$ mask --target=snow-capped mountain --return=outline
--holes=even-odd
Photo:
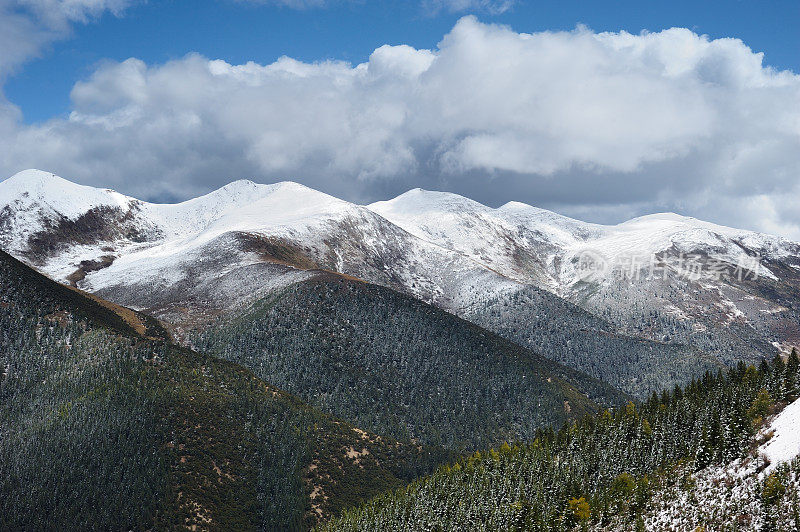
[[[0,245],[54,278],[158,314],[193,301],[206,303],[209,308],[217,309],[311,275],[310,270],[331,270],[398,289],[451,310],[465,307],[482,294],[514,286],[512,282],[459,254],[415,237],[365,207],[349,203],[292,182],[263,185],[239,180],[207,195],[178,204],[151,204],[110,191],[80,186],[43,171],[28,170],[0,183]]]
[[[414,235],[448,249],[456,251],[516,281],[534,283],[557,292],[561,286],[556,270],[563,251],[578,242],[599,234],[599,227],[519,203],[509,203],[498,209],[494,209],[455,194],[414,189],[391,200],[370,204],[369,208]]]
[[[776,278],[767,265],[769,261],[789,260],[793,265],[800,254],[800,244],[779,237],[726,227],[671,213],[652,214],[611,226],[587,223],[518,202],[509,202],[496,210],[455,194],[414,189],[391,200],[370,204],[370,209],[418,237],[459,252],[515,280],[547,284],[556,292],[567,293],[588,277],[607,280],[620,273],[619,268],[650,267],[650,258],[683,254],[687,261],[692,254],[703,253],[726,263],[758,269],[758,273],[772,279]],[[589,272],[580,260],[584,253],[604,262]],[[699,277],[713,277],[714,271],[699,269]]]
[[[179,329],[207,322],[217,314],[327,270],[396,289],[449,311],[555,359],[606,380],[609,363],[620,370],[616,384],[629,393],[642,393],[662,383],[682,382],[697,372],[740,359],[756,361],[800,343],[800,245],[780,238],[721,226],[672,214],[649,215],[614,226],[594,225],[514,201],[495,209],[454,194],[414,189],[394,199],[361,207],[292,182],[264,185],[239,180],[201,197],[175,204],[148,203],[110,190],[81,186],[45,172],[28,169],[0,183],[0,246],[52,277],[123,304],[151,312]],[[611,354],[624,352],[631,364],[623,364]]]
[[[775,342],[785,349],[800,343],[797,307],[800,296],[800,244],[779,237],[730,228],[670,213],[649,215],[611,226],[587,223],[514,201],[495,210],[453,194],[415,189],[392,200],[370,204],[372,210],[420,238],[462,254],[518,282],[544,288],[616,324],[624,332],[661,341],[688,343],[710,351],[720,351],[726,363],[740,356],[742,351],[767,356],[773,351]],[[508,306],[502,297],[494,305]]]

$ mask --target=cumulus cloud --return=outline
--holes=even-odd
[[[490,203],[520,200],[601,221],[666,209],[727,223],[800,237],[800,212],[796,208],[800,187],[800,76],[763,66],[762,57],[737,39],[710,39],[679,28],[645,34],[596,33],[582,27],[572,31],[525,34],[465,16],[432,51],[403,46],[381,46],[361,65],[332,61],[306,63],[285,57],[271,64],[231,64],[193,54],[162,65],[148,65],[137,59],[103,65],[71,91],[73,109],[69,117],[30,127],[8,119],[0,137],[0,169],[5,175],[26,167],[41,167],[87,183],[114,187],[139,196],[185,198],[245,175],[261,181],[292,179],[356,200],[371,200],[415,186],[451,189]]]

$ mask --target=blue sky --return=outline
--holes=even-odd
[[[360,204],[388,198],[415,187],[456,192],[495,207],[514,199],[589,221],[613,224],[639,215],[671,211],[715,222],[800,238],[800,1],[618,2],[497,0],[412,0],[404,2],[333,0],[0,0],[0,178],[35,167],[80,183],[111,188],[147,200],[176,201],[203,194],[239,178],[265,183],[289,179]]]
[[[97,22],[73,25],[72,35],[43,48],[39,57],[24,64],[7,81],[4,89],[8,99],[22,109],[25,122],[31,123],[66,114],[70,108],[69,93],[75,82],[88,76],[100,62],[108,59],[120,61],[133,56],[151,64],[178,58],[195,51],[207,57],[223,59],[233,64],[251,61],[267,64],[284,55],[310,62],[331,58],[356,63],[364,62],[372,51],[383,44],[408,44],[417,48],[433,48],[465,12],[476,12],[483,21],[507,24],[517,31],[570,30],[583,23],[596,31],[654,32],[671,27],[685,27],[712,38],[737,37],[755,51],[765,53],[765,64],[800,73],[800,4],[797,0],[760,2],[754,0],[645,2],[639,1],[592,2],[588,1],[520,1],[500,14],[488,9],[432,9],[415,1],[383,2],[336,2],[326,6],[297,9],[272,4],[227,0],[151,0],[128,7],[119,17],[107,13]]]

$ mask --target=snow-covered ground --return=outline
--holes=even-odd
[[[762,476],[772,472],[781,465],[791,461],[800,454],[800,399],[790,404],[774,418],[763,432],[771,438],[759,448],[758,453],[769,461],[769,465],[761,472]]]

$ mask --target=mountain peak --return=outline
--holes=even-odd
[[[5,189],[12,188],[17,189],[22,192],[36,190],[48,185],[72,183],[52,173],[36,169],[27,169],[17,173],[3,181],[0,184]]]
[[[257,187],[260,185],[249,179],[239,179],[231,182],[227,184],[222,187],[224,189],[233,189],[252,188]]]
[[[490,208],[476,201],[454,193],[439,191],[432,191],[419,188],[414,188],[390,200],[375,202],[367,207],[380,215],[382,212],[405,213],[411,215],[416,215],[448,212],[462,214],[473,212],[481,212],[491,210]]]
[[[288,180],[284,180],[276,183],[273,186],[279,189],[289,190],[306,191],[312,191],[321,194],[326,194],[322,192],[297,182]]]
[[[184,204],[191,204],[203,198],[207,201],[214,201],[220,198],[226,198],[225,202],[232,200],[239,203],[243,200],[254,200],[261,196],[273,188],[269,185],[259,184],[247,179],[239,179],[226,184],[223,186],[197,198],[193,198],[185,201]]]
[[[109,189],[104,189],[81,185],[60,177],[52,173],[34,169],[28,169],[14,175],[0,183],[0,206],[15,204],[20,208],[26,208],[51,209],[59,215],[69,218],[74,218],[95,207],[102,206],[125,206],[133,199]]]
[[[619,224],[615,227],[620,229],[631,230],[646,230],[663,231],[675,233],[698,230],[731,237],[756,237],[760,239],[772,240],[777,241],[781,238],[748,230],[721,225],[701,220],[693,217],[681,215],[673,212],[665,212],[646,215],[634,218]]]
[[[532,207],[528,204],[516,201],[509,201],[497,209],[500,210],[515,210],[528,209]]]
[[[623,223],[624,224],[629,224],[643,222],[663,222],[686,223],[698,222],[699,221],[695,218],[678,214],[674,212],[663,212],[659,213],[654,213],[633,218]]]
[[[231,182],[207,194],[206,197],[213,197],[224,193],[236,197],[252,195],[254,200],[275,192],[312,192],[322,195],[325,194],[314,189],[293,181],[282,181],[270,184],[257,183],[249,179],[240,179]],[[190,202],[193,200],[186,200]]]

